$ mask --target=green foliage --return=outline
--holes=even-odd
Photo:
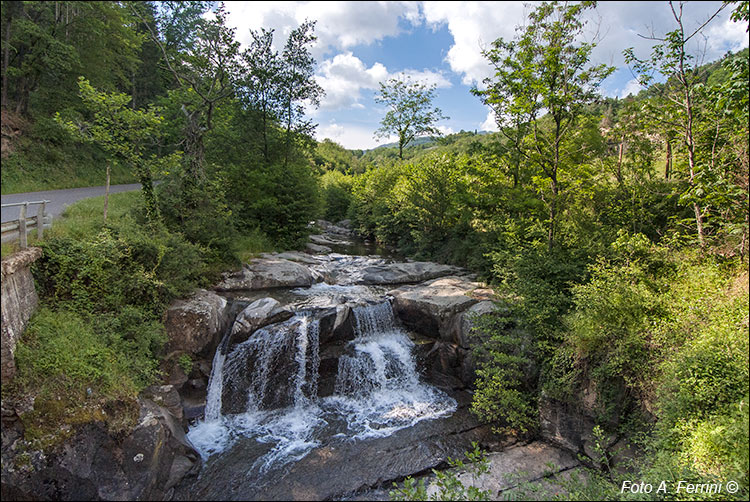
[[[533,433],[537,428],[537,399],[534,391],[537,377],[533,361],[535,348],[531,343],[528,334],[517,328],[511,320],[491,314],[487,314],[474,320],[475,325],[470,336],[480,337],[481,344],[475,353],[478,363],[476,390],[473,396],[471,409],[481,420],[497,424],[496,430],[503,432],[512,432],[524,434]]]
[[[472,442],[472,451],[464,453],[468,464],[461,460],[448,458],[447,462],[455,470],[467,470],[471,478],[469,486],[461,482],[457,476],[456,472],[432,470],[435,477],[434,488],[428,496],[428,490],[425,485],[425,480],[421,478],[418,484],[412,477],[407,477],[404,481],[404,486],[400,489],[397,484],[393,483],[395,489],[389,492],[390,500],[416,500],[449,501],[453,500],[480,501],[491,500],[491,492],[487,490],[481,490],[471,483],[476,483],[480,476],[489,472],[489,462],[476,442]]]
[[[158,220],[158,208],[153,189],[153,172],[155,164],[163,168],[175,164],[179,159],[179,155],[166,156],[157,160],[156,156],[147,157],[145,152],[146,142],[157,140],[161,132],[159,127],[163,120],[157,107],[150,106],[148,110],[137,110],[128,106],[132,98],[122,93],[103,93],[94,89],[84,77],[79,77],[80,95],[87,109],[93,116],[91,123],[75,124],[71,120],[65,121],[57,114],[56,119],[74,135],[84,140],[97,144],[112,157],[131,167],[142,186],[148,223],[155,224]]]
[[[193,362],[191,356],[188,354],[182,354],[178,359],[177,363],[186,375],[189,375],[191,371],[193,366]]]
[[[18,373],[12,385],[14,394],[35,396],[35,408],[21,417],[27,429],[26,438],[41,440],[43,445],[54,444],[62,438],[60,429],[79,422],[95,419],[105,421],[111,428],[118,429],[133,425],[138,416],[124,410],[112,415],[102,414],[102,406],[105,411],[109,403],[120,403],[129,409],[139,391],[152,382],[157,373],[158,359],[154,356],[165,340],[162,324],[149,313],[135,307],[125,307],[122,312],[103,318],[82,313],[64,307],[56,309],[44,306],[32,318],[28,329],[19,343],[16,354]]]
[[[343,174],[339,171],[327,171],[321,176],[320,183],[320,187],[323,209],[323,218],[330,221],[336,222],[346,218],[352,198],[352,191],[353,179],[349,176]]]
[[[321,142],[317,143],[314,154],[313,159],[319,170],[323,172],[334,170],[338,171],[344,174],[361,174],[365,169],[363,164],[353,151],[347,150],[338,144],[328,139],[325,139]]]

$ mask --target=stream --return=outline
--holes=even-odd
[[[390,260],[381,256],[332,253],[310,257],[308,266],[327,280],[305,287],[232,292],[228,300],[251,308],[263,301],[276,301],[288,313],[286,319],[256,329],[244,340],[238,339],[236,327],[228,329],[214,356],[203,418],[193,421],[186,435],[204,459],[199,477],[185,481],[176,489],[175,498],[241,500],[317,500],[352,497],[368,493],[367,498],[385,498],[393,482],[445,464],[447,457],[461,457],[473,441],[492,442],[490,428],[482,426],[468,413],[469,393],[435,386],[426,380],[419,354],[420,337],[404,328],[395,315],[384,286],[361,285],[362,271]],[[348,313],[349,331],[341,327],[342,311]],[[337,328],[329,334],[334,317]]]

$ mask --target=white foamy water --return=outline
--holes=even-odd
[[[451,415],[456,409],[456,401],[440,390],[420,382],[412,352],[413,344],[404,331],[397,326],[389,302],[354,308],[356,339],[349,343],[345,354],[340,357],[334,395],[317,399],[317,383],[319,362],[319,324],[309,313],[301,314],[275,327],[269,326],[258,331],[226,355],[226,362],[218,355],[214,361],[216,372],[212,371],[209,393],[215,400],[218,388],[219,402],[211,402],[212,410],[221,409],[221,387],[213,380],[221,378],[226,388],[243,377],[236,373],[247,367],[241,358],[253,355],[255,362],[246,410],[242,413],[214,416],[207,413],[205,419],[189,429],[188,437],[204,458],[220,453],[242,438],[249,438],[272,445],[271,449],[248,466],[249,470],[262,472],[301,459],[312,449],[323,444],[332,437],[356,440],[386,436],[424,420]],[[269,369],[290,339],[288,330],[294,328],[293,360],[296,367],[292,381],[279,382]],[[265,397],[274,385],[290,386],[291,405],[273,410],[262,409]]]

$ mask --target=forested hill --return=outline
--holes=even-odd
[[[241,46],[221,7],[211,2],[2,2],[2,193],[104,184],[109,166],[113,183],[141,181],[144,190],[115,199],[106,221],[99,201],[77,206],[38,243],[44,252],[34,269],[42,304],[17,352],[18,376],[12,385],[3,381],[3,402],[36,403],[17,407],[28,440],[41,448],[58,446],[72,427],[98,419],[116,435],[134,425],[133,402],[140,391],[163,380],[163,370],[178,363],[195,372],[189,354],[167,353],[162,320],[172,300],[216,283],[221,272],[237,268],[260,252],[303,249],[315,220],[348,221],[359,236],[414,258],[464,266],[494,287],[506,318],[481,324],[475,353],[478,369],[472,408],[476,416],[512,437],[539,437],[545,402],[567,410],[588,410],[595,427],[586,433],[601,455],[573,497],[596,500],[640,496],[619,492],[623,478],[651,482],[679,479],[700,483],[737,481],[740,491],[725,497],[747,500],[749,477],[748,192],[749,150],[748,50],[699,66],[679,26],[667,26],[669,38],[647,55],[625,50],[628,63],[646,90],[619,100],[602,96],[598,88],[613,68],[590,62],[592,46],[576,43],[590,2],[538,4],[513,41],[498,39],[484,54],[496,72],[473,96],[497,113],[498,133],[465,132],[371,150],[348,150],[330,140],[315,140],[316,123],[305,112],[319,104],[324,92],[315,78],[315,20],[309,20],[286,35],[263,29],[252,32],[248,46]],[[613,441],[628,438],[637,461],[629,474],[610,468]],[[732,21],[748,28],[748,2],[729,2]],[[562,16],[566,23],[549,23],[549,16]],[[124,410],[116,419],[105,410]]]

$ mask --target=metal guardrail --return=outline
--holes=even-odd
[[[18,219],[2,223],[1,232],[3,241],[7,237],[18,237],[20,248],[23,249],[28,246],[27,233],[35,227],[37,231],[37,238],[42,240],[44,228],[50,228],[52,223],[52,215],[47,213],[46,205],[51,201],[43,200],[41,201],[28,201],[17,203],[2,204],[2,207],[7,207],[20,206],[20,213]],[[28,209],[29,205],[38,205],[37,211],[36,215],[28,216]]]

